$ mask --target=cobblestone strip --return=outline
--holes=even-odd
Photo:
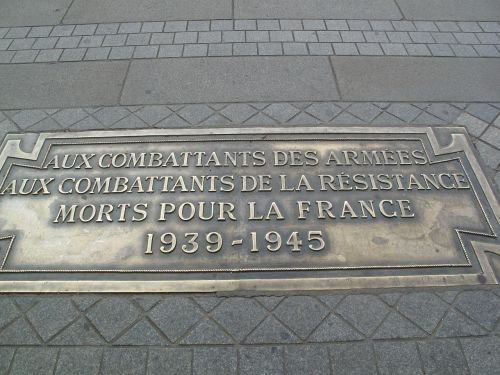
[[[487,169],[487,173],[493,178],[500,192],[500,103],[426,103],[306,102],[263,103],[234,103],[130,106],[82,108],[11,110],[0,110],[0,139],[8,132],[28,132],[101,129],[164,128],[210,126],[246,126],[315,125],[328,123],[334,125],[446,125],[453,124],[466,127]]]
[[[147,22],[0,28],[0,63],[19,63],[104,60],[176,57],[278,55],[351,55],[492,57],[500,57],[500,22],[377,21],[358,20],[209,20],[195,21]]]
[[[99,373],[108,374],[145,374],[147,365],[148,374],[220,373],[246,374],[269,373],[326,374],[339,372],[372,374],[418,373],[491,374],[500,372],[499,344],[500,292],[496,289],[456,290],[391,291],[383,293],[237,297],[222,297],[211,295],[85,295],[81,296],[27,295],[0,296],[0,373],[5,374]]]

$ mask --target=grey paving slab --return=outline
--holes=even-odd
[[[133,61],[125,84],[121,102],[126,105],[139,104],[204,102],[216,102],[225,101],[230,102],[274,100],[278,101],[293,100],[329,100],[338,98],[334,80],[327,57],[255,57],[215,58],[170,59]]]
[[[68,24],[73,23],[129,22],[144,21],[187,20],[199,20],[231,18],[231,0],[192,0],[188,1],[182,0],[145,0],[141,1],[131,0],[75,0],[64,18],[63,22]]]
[[[117,104],[119,95],[126,72],[128,62],[90,62],[78,63],[40,64],[12,65],[2,66],[0,70],[0,108],[9,109],[43,107],[67,107]]]
[[[343,100],[420,101],[493,101],[500,100],[500,59],[462,58],[384,57],[357,57],[335,56],[331,57],[338,82],[341,96]]]
[[[412,20],[443,20],[476,21],[498,21],[500,18],[500,3],[496,0],[421,0],[417,1],[411,0],[396,0],[401,10],[406,18]]]
[[[71,0],[15,0],[17,1],[2,0],[0,3],[0,27],[24,26],[33,25],[47,25],[58,24],[61,20],[71,3]]]
[[[243,19],[254,18],[264,19],[289,18],[302,18],[321,19],[325,18],[342,19],[401,19],[401,14],[393,0],[388,0],[234,0],[234,17]]]

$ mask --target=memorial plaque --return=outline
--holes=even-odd
[[[0,147],[0,292],[161,292],[256,290],[301,290],[343,288],[497,284],[492,258],[500,255],[498,200],[482,171],[464,129],[449,127],[320,127],[312,128],[187,129],[165,130],[102,131],[8,135]]]

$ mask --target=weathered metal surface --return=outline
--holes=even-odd
[[[474,284],[498,283],[488,257],[490,253],[500,255],[498,202],[482,171],[463,128],[383,128],[327,127],[323,128],[221,129],[173,130],[107,131],[10,135],[3,142],[0,155],[0,291],[151,291],[278,290]]]

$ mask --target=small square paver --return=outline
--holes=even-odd
[[[163,31],[166,32],[171,32],[186,31],[187,29],[187,21],[169,21],[165,23]]]
[[[34,62],[36,57],[39,52],[38,50],[24,50],[22,51],[17,51],[11,61],[11,63],[29,63]]]
[[[368,21],[364,20],[347,20],[348,25],[350,30],[371,30],[371,27]]]
[[[36,27],[32,27],[27,37],[48,37],[53,27],[51,26],[40,26]],[[0,34],[1,36],[1,31]]]
[[[234,30],[257,30],[257,24],[256,20],[235,20],[234,23]]]
[[[72,35],[75,25],[63,25],[59,26],[55,26],[52,31],[50,35],[51,36],[68,36]]]
[[[267,56],[268,55],[281,55],[283,54],[282,47],[281,43],[258,43],[258,54],[261,55]]]
[[[269,31],[247,31],[246,34],[246,41],[249,42],[269,42],[270,38],[269,37]]]
[[[336,56],[337,55],[359,55],[359,53],[355,43],[333,43],[333,48]]]
[[[378,43],[357,43],[357,47],[360,54],[361,55],[384,55],[383,51]]]
[[[326,20],[325,22],[328,30],[349,30],[349,27],[346,21],[344,20]]]
[[[55,37],[50,37],[48,38],[39,38],[37,39],[32,47],[34,49],[50,49],[54,48],[59,38]]]
[[[340,31],[343,43],[344,42],[365,42],[365,39],[362,32],[360,31]]]
[[[303,29],[306,30],[326,30],[326,26],[324,21],[322,20],[309,20],[305,19],[302,23],[303,23]]]
[[[198,43],[221,43],[222,39],[222,33],[219,31],[208,31],[204,32],[199,32],[198,37]]]
[[[134,50],[134,47],[128,46],[127,47],[123,46],[124,47],[112,47],[111,51],[109,55],[109,59],[113,60],[114,59],[128,59],[132,58]]]
[[[151,37],[150,44],[156,45],[159,44],[172,44],[174,39],[174,33],[153,33]]]
[[[158,54],[159,47],[157,46],[137,46],[134,51],[133,56],[133,58],[156,58]]]
[[[97,24],[88,24],[84,25],[76,25],[75,29],[73,31],[72,35],[83,36],[89,36],[94,34],[97,28]]]
[[[120,24],[116,23],[113,23],[109,24],[99,24],[95,33],[96,34],[105,34],[103,35],[116,34],[118,31],[118,27],[119,29]]]
[[[123,34],[118,34],[120,35],[106,35],[102,44],[103,47],[109,47],[124,46],[127,38],[127,35]]]
[[[332,55],[333,53],[332,45],[329,43],[308,43],[309,53],[312,55],[324,55],[322,56],[328,55]]]
[[[387,32],[386,34],[391,42],[396,43],[412,43],[412,41],[408,33],[406,32]]]
[[[386,32],[374,31],[365,31],[363,33],[367,42],[389,42],[389,41],[385,33]]]
[[[151,34],[147,33],[142,33],[138,34],[129,34],[126,41],[126,45],[130,46],[147,45],[148,45],[151,37]]]
[[[53,62],[58,61],[63,51],[63,49],[53,49],[49,50],[41,50],[39,54],[37,56],[35,61],[38,62]]]
[[[80,36],[75,36],[71,37],[60,37],[55,47],[58,48],[75,48],[79,45],[81,38]]]
[[[307,55],[308,53],[307,47],[306,43],[283,43],[283,50],[285,55]]]
[[[447,32],[431,32],[432,36],[436,43],[445,43],[443,44],[457,43],[457,41],[455,38],[453,33]]]
[[[206,44],[187,44],[184,46],[183,55],[185,57],[196,57],[207,56],[208,50],[208,45]]]
[[[60,58],[60,61],[81,61],[85,55],[86,51],[86,48],[77,48],[73,49],[65,49]]]
[[[255,43],[234,43],[233,46],[233,55],[238,56],[245,56],[257,55],[257,44]]]
[[[319,42],[341,42],[342,40],[339,32],[337,31],[318,31],[317,34]]]
[[[294,40],[297,42],[317,42],[318,40],[316,32],[312,31],[293,31]]]
[[[245,31],[223,31],[222,34],[222,39],[223,43],[240,42],[245,42]]]
[[[267,20],[259,19],[261,20],[257,20],[257,29],[260,30],[279,30],[280,28],[279,21],[277,20]]]
[[[141,30],[141,33],[145,33],[162,32],[164,29],[164,22],[143,22]]]
[[[95,35],[91,36],[83,36],[80,42],[79,47],[99,47],[103,44],[104,36],[102,35]]]
[[[129,23],[121,23],[119,27],[118,32],[119,34],[138,33],[141,31],[142,24],[139,22],[131,22]]]
[[[233,20],[212,20],[211,23],[211,30],[219,31],[228,30],[233,30]]]
[[[408,55],[408,53],[405,48],[403,44],[397,43],[380,43],[381,47],[383,50],[385,55],[396,56],[401,56]]]
[[[103,60],[107,59],[111,50],[111,47],[99,47],[97,48],[88,48],[84,60]]]
[[[182,56],[182,52],[184,47],[183,45],[161,45],[159,50],[158,57],[178,57]]]

